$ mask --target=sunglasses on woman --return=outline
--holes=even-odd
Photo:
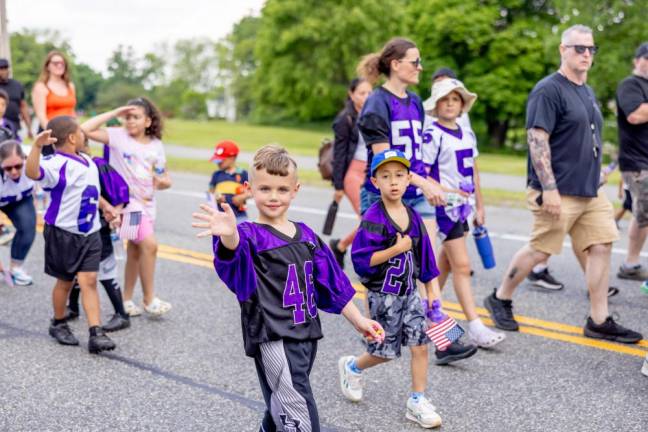
[[[18,164],[10,166],[1,166],[2,170],[6,171],[10,171],[8,172],[15,170],[21,171],[22,170],[24,165],[21,163],[22,164]]]
[[[421,58],[417,58],[416,60],[397,60],[400,62],[407,62],[411,64],[416,68],[423,65],[422,64]]]
[[[573,48],[577,54],[583,54],[586,52],[584,51],[589,51],[591,55],[597,54],[596,53],[598,49],[599,48],[595,46],[575,45],[565,45],[566,48]]]

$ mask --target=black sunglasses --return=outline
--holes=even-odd
[[[24,165],[22,163],[20,164],[19,164],[11,166],[4,166],[0,167],[5,171],[9,171],[18,170],[18,171],[22,170]]]
[[[586,50],[589,50],[590,54],[593,55],[598,51],[598,47],[596,46],[575,45],[565,45],[565,47],[570,48],[574,48],[575,52],[579,54],[584,54]]]
[[[422,64],[421,58],[417,58],[416,60],[397,60],[400,62],[407,62],[411,64],[416,68],[423,65]]]

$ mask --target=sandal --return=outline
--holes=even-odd
[[[152,301],[149,305],[143,305],[144,311],[146,311],[149,315],[157,317],[161,316],[167,313],[171,308],[171,304],[167,302],[163,301],[156,297]]]
[[[503,341],[507,336],[503,333],[493,331],[489,329],[483,331],[479,334],[475,334],[468,329],[467,334],[471,341],[476,345],[481,348],[491,348]]]
[[[142,309],[135,304],[132,300],[128,300],[123,302],[125,312],[131,317],[133,317],[138,316],[142,314]]]

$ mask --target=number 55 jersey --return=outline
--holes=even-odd
[[[296,341],[317,340],[323,336],[317,309],[339,314],[355,294],[354,288],[335,260],[331,251],[313,231],[303,223],[293,223],[297,231],[292,238],[267,225],[250,222],[243,222],[237,226],[240,239],[238,247],[233,251],[224,247],[218,237],[213,237],[214,263],[217,274],[230,290],[236,295],[241,307],[241,318],[245,351],[248,356],[257,355],[259,344],[284,339]]]
[[[409,226],[404,229],[399,228],[386,211],[383,202],[379,201],[372,205],[364,214],[359,228],[353,242],[351,256],[354,268],[364,286],[371,291],[401,296],[410,294],[416,290],[415,280],[417,279],[425,283],[437,277],[439,273],[430,240],[421,217],[415,210],[406,206],[409,216]],[[393,257],[386,262],[375,266],[370,265],[371,258],[374,253],[387,249],[395,244],[397,239],[397,232],[403,236],[407,235],[411,238],[412,246],[410,250]]]
[[[100,221],[98,215],[100,188],[98,168],[89,156],[82,153],[72,154],[57,152],[42,159],[40,163],[40,175],[38,179],[44,190],[50,193],[50,203],[44,216],[45,223],[74,234],[86,236],[98,231],[100,227]]]

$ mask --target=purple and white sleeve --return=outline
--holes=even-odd
[[[337,262],[331,250],[318,238],[318,246],[314,253],[314,281],[317,307],[326,312],[339,314],[348,302],[352,300],[355,294],[355,290],[350,281]]]
[[[252,254],[251,239],[246,230],[242,230],[240,226],[238,228],[240,240],[236,250],[230,250],[223,246],[219,237],[213,236],[214,267],[218,275],[228,288],[235,294],[240,302],[248,300],[256,290],[257,286],[256,281],[256,274]]]

